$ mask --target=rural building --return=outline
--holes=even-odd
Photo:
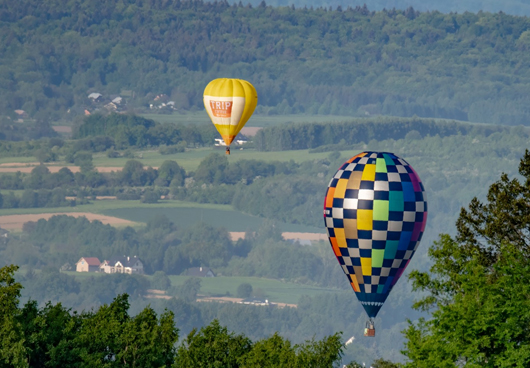
[[[100,262],[98,258],[94,257],[82,257],[76,264],[76,272],[96,272],[98,271],[100,266]]]
[[[214,145],[217,146],[226,146],[226,144],[223,139],[219,138],[215,138],[215,142]]]
[[[198,267],[194,268],[191,268],[187,270],[187,274],[188,276],[197,277],[215,277],[214,273],[210,268],[206,267]]]
[[[143,274],[144,272],[143,262],[136,256],[132,257],[128,256],[118,256],[112,258],[108,260],[103,261],[99,268],[100,272],[108,273],[111,274],[115,273],[138,274]]]
[[[104,106],[107,110],[112,111],[117,111],[117,105],[115,103],[111,102],[109,103]]]
[[[250,298],[244,299],[241,301],[237,303],[242,304],[251,305],[266,306],[271,305],[267,299],[264,299],[252,297]]]
[[[90,93],[88,96],[88,98],[92,99],[94,101],[100,101],[102,97],[102,94],[98,93]]]

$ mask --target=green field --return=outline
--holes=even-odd
[[[163,201],[156,204],[150,204],[142,203],[138,200],[125,201],[119,200],[97,200],[85,205],[81,205],[74,207],[36,208],[26,208],[0,209],[0,216],[23,214],[56,213],[81,212],[87,212],[99,214],[105,214],[104,212],[108,210],[116,210],[123,209],[124,212],[130,211],[131,207],[140,211],[144,209],[152,210],[172,208],[192,208],[208,210],[208,209],[225,210],[233,210],[229,205],[202,204],[193,202],[177,201]],[[143,224],[151,218],[141,220]]]
[[[248,283],[252,285],[254,294],[261,292],[263,297],[273,302],[296,304],[301,296],[305,295],[312,296],[325,293],[345,293],[349,291],[297,284],[290,282],[284,282],[277,280],[253,277],[214,277],[212,278],[201,278],[201,288],[200,293],[207,296],[226,296],[228,292],[231,297],[236,296],[238,286],[242,283]],[[182,285],[189,276],[168,276],[173,286],[177,286]],[[352,298],[354,296],[352,291]]]
[[[128,208],[110,209],[99,212],[109,216],[114,216],[136,222],[145,222],[153,218],[158,215],[165,215],[180,228],[190,227],[198,223],[202,222],[210,224],[216,227],[221,227],[225,228],[229,231],[243,232],[248,230],[255,231],[259,229],[264,219],[259,217],[246,214],[229,208],[225,209],[219,208],[208,208],[192,206],[186,207],[161,207],[157,206],[152,208],[144,207],[138,208],[132,207]],[[314,227],[303,225],[279,223],[282,230],[292,232],[300,232],[323,233],[323,228]]]
[[[123,167],[127,161],[134,159],[142,162],[145,166],[160,167],[164,161],[169,160],[175,161],[187,171],[195,171],[198,167],[201,161],[207,156],[212,153],[224,154],[224,148],[211,147],[207,148],[192,149],[186,152],[179,153],[168,155],[161,155],[157,150],[135,151],[135,158],[108,158],[105,153],[101,153],[93,154],[93,164],[97,167]],[[251,149],[241,149],[233,148],[231,154],[228,158],[229,162],[235,162],[241,160],[284,161],[283,162],[292,160],[298,163],[327,157],[330,152],[315,153],[311,153],[307,150],[298,150],[267,152],[262,152]],[[0,163],[18,163],[35,162],[35,157],[12,157],[8,158],[0,158]],[[64,161],[50,162],[46,165],[63,167],[73,165]],[[360,150],[349,150],[345,151],[341,151],[343,157],[350,157],[360,152]],[[1,175],[8,175],[12,173],[5,173]]]
[[[137,152],[137,156],[135,159],[140,161],[146,166],[158,167],[166,160],[174,160],[187,171],[193,171],[197,169],[201,161],[207,156],[212,153],[224,154],[224,149],[213,148],[207,148],[193,149],[186,152],[167,155],[162,155],[155,151],[145,151],[141,152],[142,158],[137,157],[140,152]],[[329,152],[315,153],[311,153],[307,150],[298,150],[267,152],[262,152],[251,149],[241,150],[233,148],[231,154],[228,158],[229,162],[235,162],[241,160],[283,161],[283,162],[292,160],[298,163],[312,160],[325,158],[329,156]],[[94,155],[94,165],[105,167],[123,167],[130,158],[120,158],[110,159],[103,154]],[[343,157],[350,157],[360,152],[360,150],[349,150],[345,151],[341,151]]]
[[[201,288],[199,294],[206,296],[226,296],[235,297],[237,293],[237,289],[241,283],[248,283],[252,286],[254,295],[260,294],[271,302],[280,303],[297,304],[300,297],[304,295],[311,296],[327,293],[350,293],[353,299],[353,293],[348,290],[333,289],[329,288],[311,286],[278,280],[254,277],[227,277],[219,276],[211,278],[201,278]],[[73,271],[64,271],[62,272],[74,277],[79,280],[84,280],[91,277],[99,277],[105,275],[104,273],[80,273]],[[168,275],[172,286],[181,286],[190,276],[184,276]],[[150,280],[152,276],[145,276]]]
[[[56,213],[67,212],[87,212],[117,217],[140,223],[145,223],[160,214],[165,215],[180,228],[190,227],[200,222],[204,222],[216,227],[223,227],[230,231],[238,231],[243,232],[248,230],[255,231],[260,227],[264,219],[259,217],[246,214],[235,210],[228,205],[204,204],[174,200],[168,201],[162,201],[156,204],[150,204],[142,203],[138,200],[125,201],[119,200],[98,200],[86,205],[81,205],[74,207],[40,208],[28,208],[0,209],[0,216],[23,214]],[[283,223],[279,223],[283,231],[296,232],[324,233],[323,228]]]
[[[14,163],[12,162],[21,163],[32,163],[37,161],[36,157],[32,156],[23,156],[21,157],[0,157],[0,164],[9,163]]]
[[[324,122],[345,121],[350,120],[354,117],[348,116],[326,115],[307,115],[303,114],[291,115],[264,115],[254,114],[246,124],[247,127],[264,127],[282,124],[301,123]],[[164,114],[140,114],[144,117],[161,123],[190,124],[210,124],[211,122],[209,117],[205,111],[196,111],[198,112],[175,113],[170,115]]]

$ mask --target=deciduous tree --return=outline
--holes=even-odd
[[[411,275],[416,290],[423,290],[426,294],[414,307],[421,310],[432,310],[431,317],[409,325],[405,333],[407,341],[404,353],[409,360],[406,367],[527,367],[530,363],[530,153],[528,149],[520,162],[519,171],[524,180],[510,179],[504,173],[499,181],[490,186],[485,204],[474,197],[467,209],[462,209],[457,224],[457,234],[455,238],[442,234],[428,252],[433,264],[429,272],[414,271]]]

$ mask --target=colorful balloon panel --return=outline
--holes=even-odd
[[[383,152],[364,152],[353,157],[343,164],[331,180],[326,195],[324,206],[324,218],[331,246],[356,295],[371,319],[376,316],[396,282],[401,276],[418,247],[425,228],[427,217],[427,204],[423,184],[414,169],[404,160],[391,153]]]
[[[225,78],[220,78],[212,81],[206,86],[203,97],[204,106],[216,128],[225,142],[228,147],[252,115],[257,104],[257,93],[252,84],[244,80]]]

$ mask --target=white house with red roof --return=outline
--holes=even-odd
[[[76,271],[79,272],[94,272],[98,271],[100,266],[100,262],[98,258],[94,257],[82,257],[76,264]]]

